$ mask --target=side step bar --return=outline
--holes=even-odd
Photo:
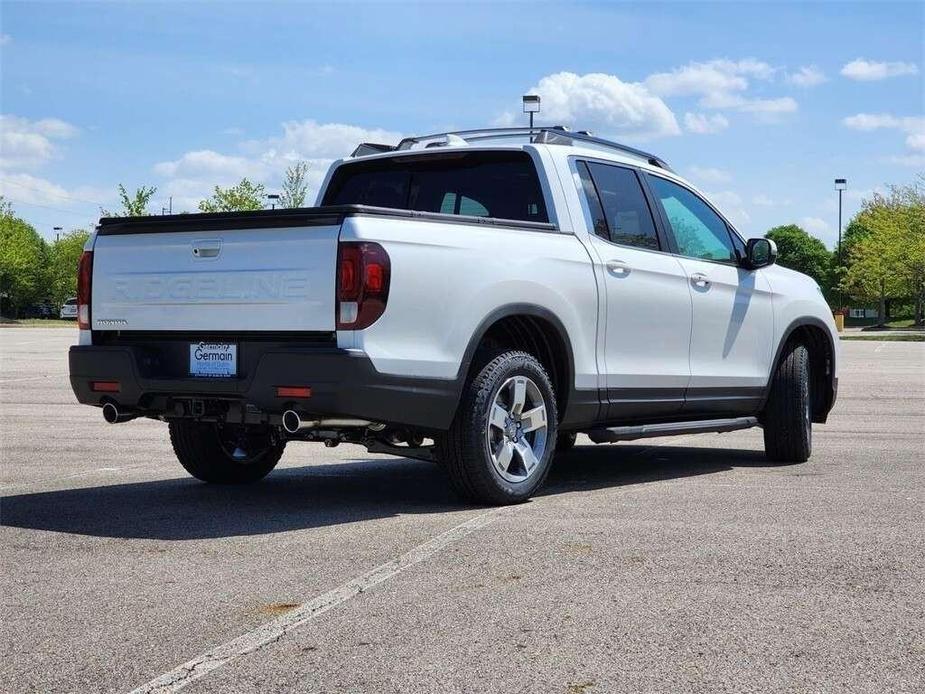
[[[644,425],[634,426],[625,426],[594,430],[586,432],[590,439],[595,443],[607,443],[655,437],[714,432],[721,433],[750,428],[759,425],[756,417],[734,418]]]

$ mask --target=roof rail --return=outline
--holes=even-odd
[[[529,137],[531,143],[570,145],[577,141],[587,143],[614,150],[640,158],[653,166],[672,171],[671,167],[660,157],[633,147],[594,136],[587,131],[570,131],[567,127],[559,126],[488,128],[455,131],[408,137],[404,138],[394,147],[394,151],[408,150],[418,144],[424,147],[457,144],[459,139],[471,143],[487,140],[523,137]]]

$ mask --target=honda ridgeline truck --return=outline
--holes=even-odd
[[[331,166],[314,208],[101,219],[79,266],[79,342],[69,353],[70,380],[78,401],[101,408],[106,421],[119,424],[140,416],[165,421],[178,460],[192,476],[213,483],[253,483],[272,471],[288,442],[359,443],[370,450],[436,461],[460,494],[479,503],[502,504],[526,500],[544,483],[554,452],[572,446],[579,431],[596,443],[762,426],[768,458],[797,463],[810,457],[812,422],[825,422],[837,394],[838,342],[831,314],[814,280],[775,264],[776,247],[766,238],[744,240],[715,206],[656,156],[583,133],[555,127],[454,132],[405,139],[396,146],[366,144]]]

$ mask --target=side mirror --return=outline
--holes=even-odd
[[[776,243],[772,240],[764,238],[752,238],[747,241],[746,250],[745,266],[749,269],[754,270],[771,265],[776,262],[778,254]]]

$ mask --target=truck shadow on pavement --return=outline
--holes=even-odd
[[[0,525],[103,537],[169,540],[190,540],[267,534],[411,514],[434,514],[471,508],[454,497],[441,470],[433,464],[398,458],[391,460],[378,459],[278,469],[260,483],[243,487],[206,485],[189,478],[161,480],[12,495],[0,500]],[[652,483],[725,471],[737,467],[773,466],[758,451],[703,448],[620,446],[580,447],[558,456],[541,496],[569,492]]]

